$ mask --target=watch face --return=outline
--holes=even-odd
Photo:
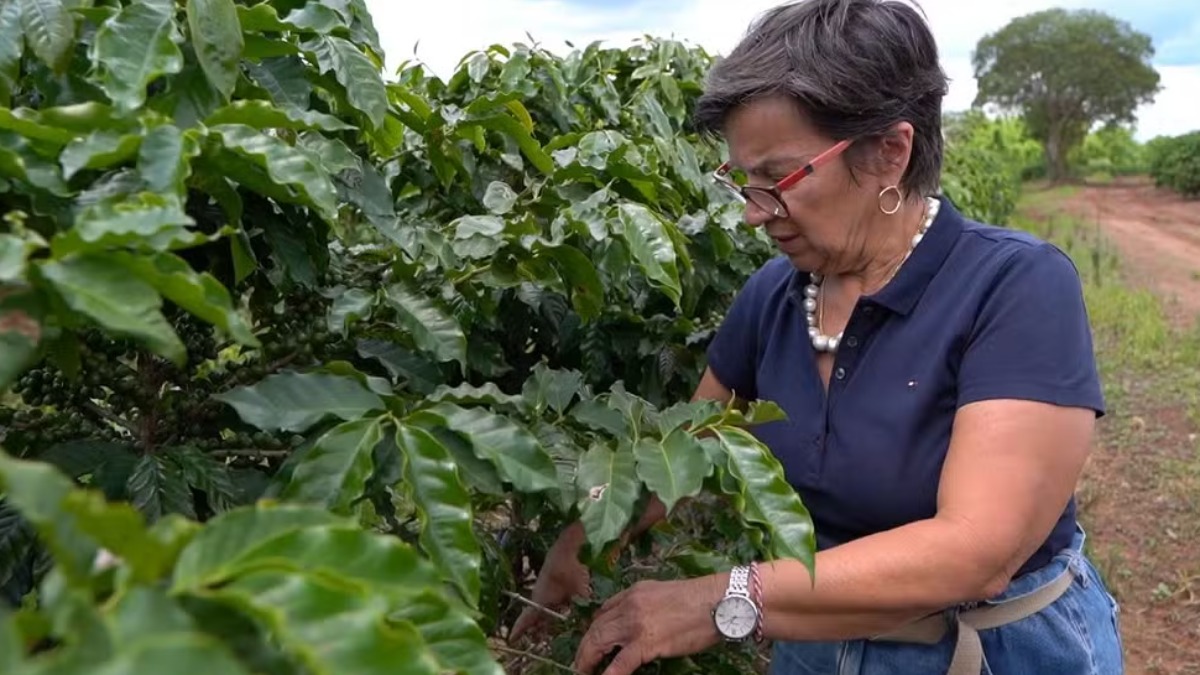
[[[725,598],[717,605],[714,615],[714,619],[719,632],[728,639],[738,640],[747,638],[754,632],[758,619],[757,611],[753,604],[746,598],[734,596]]]

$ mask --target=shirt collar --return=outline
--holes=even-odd
[[[937,215],[922,240],[889,283],[873,295],[864,296],[863,301],[874,303],[901,315],[906,315],[911,312],[946,259],[963,229],[963,217],[945,196],[939,196],[940,207]],[[808,274],[795,270],[789,283],[788,294],[794,301],[802,305],[804,298],[804,287],[808,282]]]

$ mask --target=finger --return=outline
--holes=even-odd
[[[515,643],[523,636],[538,629],[544,623],[544,617],[540,611],[527,607],[519,615],[510,632],[508,640],[511,643]]]
[[[617,654],[602,675],[631,675],[642,665],[653,659],[646,657],[646,653],[639,643],[635,643],[622,648]]]
[[[593,622],[591,626],[580,642],[573,667],[576,671],[587,674],[591,674],[609,651],[618,646],[631,641],[628,637],[622,634],[620,626],[624,623],[617,618],[616,620],[603,620]]]

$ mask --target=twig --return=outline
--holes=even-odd
[[[503,589],[502,593],[507,596],[538,610],[560,621],[568,621],[569,617],[526,598],[520,595]]]
[[[103,419],[119,426],[125,429],[136,436],[140,433],[136,426],[119,416],[90,401],[86,401],[83,406]]]
[[[230,449],[209,451],[204,453],[216,459],[221,459],[233,457],[264,458],[285,458],[291,454],[291,450],[263,450],[250,448],[252,449]]]
[[[547,658],[530,652],[501,645],[492,645],[491,647],[498,651],[512,655],[526,657],[544,664],[558,668],[566,672],[578,675],[584,675],[570,667]]]

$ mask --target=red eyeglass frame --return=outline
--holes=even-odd
[[[786,176],[770,187],[748,186],[740,186],[727,178],[731,168],[730,162],[726,161],[713,172],[714,180],[733,191],[742,201],[750,201],[777,217],[784,217],[788,215],[782,192],[790,188],[807,176],[842,153],[854,140],[846,139],[837,143],[814,158],[802,167]],[[775,201],[779,208],[767,209],[751,196],[756,193],[767,195]]]

